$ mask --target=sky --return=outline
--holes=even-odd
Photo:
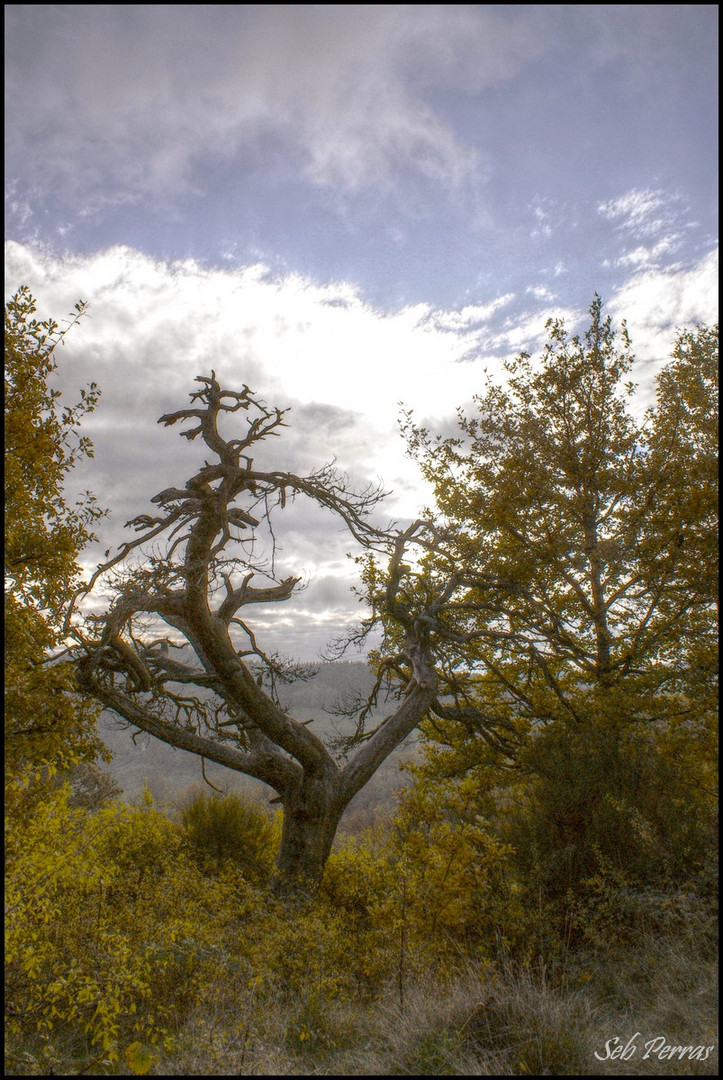
[[[247,383],[271,405],[289,408],[287,431],[257,455],[275,466],[306,473],[332,459],[359,486],[380,480],[390,493],[378,520],[408,523],[428,497],[397,428],[402,406],[432,430],[451,432],[456,411],[484,389],[485,372],[501,380],[503,359],[542,348],[547,318],[562,317],[571,331],[580,330],[595,291],[617,321],[625,317],[634,343],[639,410],[652,402],[654,376],[668,357],[678,328],[717,321],[717,6],[700,5],[6,5],[6,297],[27,283],[42,313],[60,320],[82,298],[91,315],[75,328],[60,356],[59,384],[69,398],[90,378],[102,387],[101,404],[85,425],[96,454],[72,479],[112,511],[82,559],[88,570],[132,533],[122,527],[162,488],[183,483],[203,459],[202,449],[155,423],[162,413],[185,407],[196,376],[214,370],[228,389]],[[355,541],[325,512],[297,502],[278,524],[280,576],[301,575],[306,586],[295,601],[257,610],[262,642],[270,651],[311,660],[363,610],[353,593]]]

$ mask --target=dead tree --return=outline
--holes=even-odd
[[[159,424],[193,423],[182,435],[191,440],[200,436],[213,457],[182,488],[170,487],[153,497],[158,513],[140,515],[128,523],[138,534],[97,570],[83,594],[87,594],[101,577],[114,570],[114,598],[103,614],[90,616],[74,628],[78,682],[82,689],[132,725],[173,746],[261,780],[276,792],[285,814],[273,888],[281,895],[314,888],[320,881],[341,816],[350,801],[394,749],[415,729],[436,697],[436,674],[424,619],[405,615],[391,576],[387,591],[398,629],[399,650],[394,661],[402,686],[390,714],[369,733],[359,724],[353,752],[339,760],[309,726],[289,716],[267,684],[276,675],[287,675],[276,656],[268,656],[261,648],[245,613],[252,605],[286,602],[300,585],[299,577],[276,578],[273,563],[260,560],[261,534],[266,527],[273,543],[272,513],[302,495],[339,517],[362,548],[384,550],[399,564],[406,536],[379,532],[369,518],[383,494],[378,488],[355,492],[330,464],[307,477],[255,467],[251,454],[284,425],[285,410],[267,407],[246,385],[241,391],[223,390],[213,373],[197,379],[203,387],[191,394],[192,407],[161,416]],[[219,418],[240,413],[246,422],[241,437],[227,439],[219,430]],[[133,568],[127,558],[151,541],[165,543],[163,554],[148,554]]]

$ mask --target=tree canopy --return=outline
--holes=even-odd
[[[445,597],[428,623],[447,690],[460,708],[485,699],[479,727],[501,720],[539,722],[558,718],[577,723],[610,691],[618,695],[615,711],[640,720],[671,711],[671,698],[694,644],[711,636],[715,611],[715,399],[717,366],[714,330],[680,336],[672,363],[658,379],[658,405],[638,424],[629,406],[635,388],[627,379],[634,361],[624,325],[618,350],[613,326],[596,297],[586,333],[569,340],[561,321],[549,321],[550,339],[538,364],[527,353],[506,364],[508,387],[489,384],[474,416],[459,415],[460,437],[436,438],[407,416],[404,427],[409,447],[434,491],[436,506],[408,531],[406,543],[392,562],[385,582],[394,582],[399,604],[424,609],[431,593]],[[388,596],[372,587],[369,598],[383,611]]]
[[[403,424],[408,446],[434,491],[435,504],[413,525],[387,568],[370,558],[366,570],[368,597],[386,635],[377,665],[403,676],[396,662],[400,609],[426,623],[440,689],[424,729],[434,742],[432,776],[505,766],[537,775],[559,799],[567,831],[575,802],[583,817],[626,805],[613,836],[631,835],[630,809],[645,789],[653,797],[643,762],[667,738],[667,760],[677,755],[681,776],[700,793],[712,786],[716,661],[716,467],[717,330],[708,327],[679,333],[672,360],[657,379],[657,402],[640,422],[633,412],[632,351],[624,323],[619,337],[596,296],[584,335],[570,337],[559,319],[548,322],[549,340],[538,361],[526,353],[506,364],[507,386],[489,382],[473,416],[460,411],[457,437],[434,436],[407,416]],[[397,610],[388,603],[391,585]]]
[[[92,456],[92,442],[78,430],[84,416],[96,409],[100,389],[93,383],[81,390],[77,405],[61,405],[61,393],[51,385],[58,363],[57,351],[72,326],[87,312],[81,301],[63,330],[52,320],[37,321],[35,299],[23,285],[5,306],[5,648],[6,664],[5,718],[6,760],[11,772],[24,766],[68,763],[80,754],[94,755],[99,745],[91,733],[91,719],[95,714],[69,693],[76,688],[68,664],[47,662],[62,639],[63,612],[80,578],[79,553],[93,537],[92,524],[102,514],[90,492],[71,502],[65,492],[69,474],[81,458]]]

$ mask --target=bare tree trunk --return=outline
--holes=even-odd
[[[326,778],[320,780],[305,779],[298,791],[283,801],[284,813],[281,843],[271,887],[275,894],[283,898],[313,894],[320,885],[339,822],[347,803],[339,805],[338,786]]]

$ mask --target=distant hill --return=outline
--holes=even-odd
[[[99,720],[99,733],[113,755],[111,763],[103,767],[121,788],[123,798],[131,802],[139,797],[146,785],[158,802],[177,805],[183,802],[194,788],[204,784],[201,759],[189,752],[173,748],[146,734],[136,732],[112,713],[104,712]],[[312,720],[311,729],[324,739],[353,729],[353,721],[332,714],[334,709],[357,698],[366,698],[373,684],[373,677],[366,663],[357,660],[322,664],[313,679],[281,687],[278,693],[282,704],[294,718],[304,721]],[[362,825],[379,810],[392,808],[395,791],[406,781],[399,769],[400,762],[414,754],[413,746],[409,745],[396,751],[352,802],[345,817]],[[270,789],[256,780],[211,762],[205,762],[205,775],[221,791],[243,793],[265,800],[271,794]]]

